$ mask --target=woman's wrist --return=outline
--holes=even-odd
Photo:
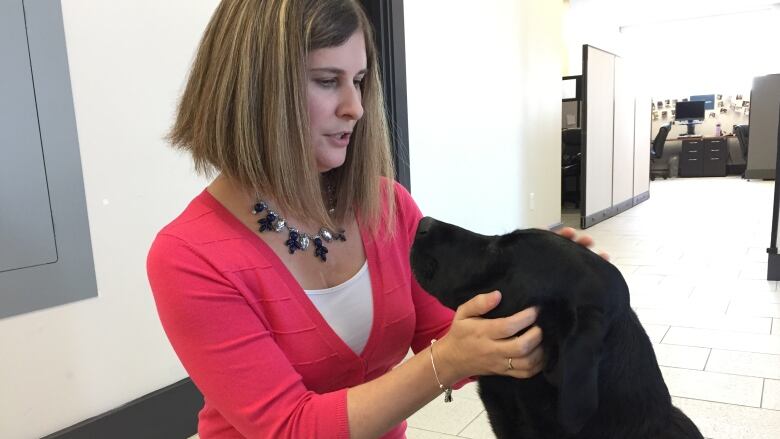
[[[467,376],[467,373],[461,370],[461,364],[457,359],[450,338],[446,336],[438,341],[434,345],[431,345],[432,355],[439,381],[446,387],[450,387]]]

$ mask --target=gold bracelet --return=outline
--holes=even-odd
[[[430,357],[435,377],[440,389],[444,391],[444,402],[447,403],[452,402],[452,387],[443,385],[440,380],[435,366],[433,354],[433,345],[437,340],[432,338],[430,349]]]

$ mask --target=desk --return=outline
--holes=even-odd
[[[726,165],[728,154],[726,146],[727,136],[719,136],[717,137],[681,137],[669,140],[682,140],[682,147],[680,155],[680,168],[679,172],[681,177],[694,177],[727,176]]]

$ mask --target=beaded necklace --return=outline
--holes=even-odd
[[[328,249],[323,243],[323,241],[329,243],[335,240],[343,242],[346,241],[345,231],[341,230],[337,232],[333,232],[325,227],[321,227],[319,231],[314,235],[301,231],[292,225],[288,223],[286,219],[270,208],[267,202],[261,200],[256,203],[252,211],[254,216],[266,211],[265,217],[261,218],[256,222],[260,225],[258,232],[272,231],[280,233],[286,229],[288,232],[288,238],[285,243],[291,255],[300,250],[306,250],[313,242],[315,249],[314,256],[319,258],[322,262],[326,262],[327,258]],[[331,189],[329,188],[328,192],[331,193]],[[328,210],[332,213],[333,209]]]

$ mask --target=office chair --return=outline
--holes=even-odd
[[[671,123],[668,123],[661,126],[651,146],[650,153],[651,157],[650,180],[655,180],[655,178],[659,176],[667,179],[670,175],[669,163],[662,161],[664,146],[666,139],[671,128]]]
[[[738,140],[739,144],[745,163],[747,163],[748,152],[749,138],[749,125],[734,125],[733,130]],[[742,173],[743,179],[745,170],[743,168]]]
[[[561,181],[562,203],[571,202],[578,209],[580,205],[580,187],[581,159],[582,155],[581,146],[581,138],[582,134],[580,128],[572,128],[562,130],[562,174]],[[567,185],[567,180],[574,183]]]

